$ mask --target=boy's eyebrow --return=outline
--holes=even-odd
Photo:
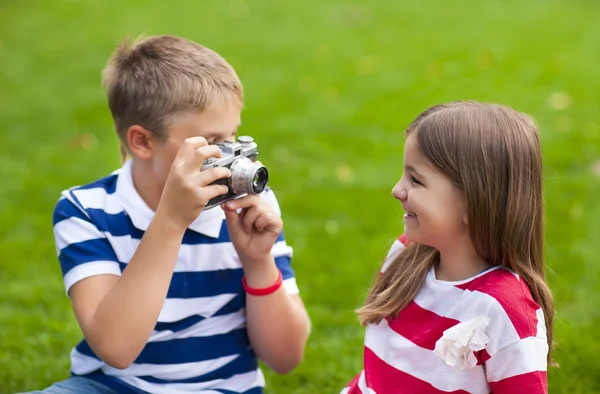
[[[207,137],[217,136],[221,135],[224,131],[212,130],[206,130],[205,133]],[[237,135],[239,127],[241,127],[241,122],[239,125],[234,128],[236,129],[231,130],[231,132],[233,135]]]

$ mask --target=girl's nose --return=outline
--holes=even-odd
[[[407,191],[403,185],[402,181],[399,181],[392,190],[392,194],[394,198],[398,199],[399,201],[404,202],[407,198]]]

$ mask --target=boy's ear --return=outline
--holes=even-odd
[[[154,145],[154,138],[150,132],[141,126],[137,125],[133,125],[126,131],[125,140],[129,146],[129,150],[132,155],[144,160],[151,158]]]

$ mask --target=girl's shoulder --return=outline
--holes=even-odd
[[[385,272],[385,271],[398,255],[400,253],[411,243],[403,233],[401,236],[394,240],[388,252],[384,263],[381,269],[381,273]]]
[[[534,301],[529,288],[525,281],[512,271],[502,268],[496,268],[461,286],[463,290],[471,292],[479,297],[486,298],[489,306],[487,314],[490,326],[496,327],[496,332],[505,332],[507,341],[510,337],[515,340],[541,335],[545,332],[543,312],[540,306]]]
[[[524,305],[533,307],[535,311],[539,307],[534,301],[527,283],[515,273],[510,270],[500,267],[495,267],[487,271],[462,284],[457,286],[464,290],[475,292],[482,293],[495,300],[498,305],[510,309],[515,306]]]

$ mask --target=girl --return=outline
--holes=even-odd
[[[547,364],[551,362],[553,303],[551,293],[544,279],[543,236],[542,161],[537,128],[530,117],[500,105],[472,102],[457,102],[431,107],[416,118],[406,131],[404,174],[392,192],[404,210],[405,234],[395,242],[363,307],[356,312],[365,327],[364,370],[341,392],[346,394],[447,393],[521,393],[534,394],[547,392]]]

